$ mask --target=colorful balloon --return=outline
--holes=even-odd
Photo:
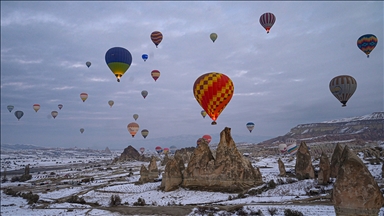
[[[371,34],[365,34],[358,38],[357,43],[358,48],[362,51],[367,55],[367,58],[369,58],[369,55],[375,47],[377,45],[378,41],[377,37],[375,35]]]
[[[145,100],[146,96],[147,98],[148,92],[145,90],[144,90],[141,92],[141,94]]]
[[[87,61],[86,64],[87,67],[89,68],[91,66],[91,62]]]
[[[281,153],[285,153],[287,150],[287,145],[283,143],[281,144],[280,145],[279,143],[278,148]]]
[[[292,155],[296,154],[296,153],[298,149],[298,148],[297,144],[291,144],[287,146],[287,150],[290,155]]]
[[[163,151],[164,154],[167,154],[169,152],[169,148],[164,148]]]
[[[162,33],[158,31],[155,31],[151,33],[150,37],[152,41],[156,46],[157,49],[158,47],[158,46],[161,42],[163,38],[163,37]]]
[[[143,54],[142,57],[142,58],[145,62],[148,58],[148,55],[147,54]]]
[[[156,81],[159,77],[160,75],[160,71],[156,70],[152,70],[151,74],[152,78]]]
[[[142,136],[145,138],[148,136],[149,132],[147,129],[143,129],[141,132]]]
[[[23,111],[16,111],[14,114],[17,119],[20,120],[23,115],[24,115]]]
[[[246,125],[247,128],[250,132],[251,133],[254,127],[254,123],[252,122],[248,122]]]
[[[57,117],[58,113],[57,111],[53,111],[52,110],[51,115],[54,119]]]
[[[175,153],[177,149],[177,147],[173,145],[171,146],[170,146],[169,150],[170,148],[170,152],[171,154],[175,154]]]
[[[212,138],[211,137],[211,136],[207,134],[205,135],[201,138],[205,139],[208,144],[210,143]]]
[[[130,122],[127,126],[128,131],[132,136],[133,137],[134,137],[136,133],[137,133],[139,129],[139,125],[137,123],[133,122],[131,124]]]
[[[114,101],[113,100],[109,100],[108,103],[112,109],[113,104],[114,106]]]
[[[58,107],[60,110],[64,107],[63,106],[62,104],[59,104]]]
[[[201,114],[203,118],[205,118],[207,114],[204,109],[203,111],[202,109]]]
[[[86,93],[81,93],[80,95],[80,99],[81,98],[84,103],[85,101],[88,97],[88,94]]]
[[[210,34],[210,38],[214,43],[217,38],[218,37],[216,33],[212,33]]]
[[[80,128],[80,132],[83,133],[84,132],[84,128]]]
[[[136,121],[138,119],[139,115],[138,114],[134,114],[133,117],[135,120]]]
[[[351,97],[354,93],[357,87],[357,83],[355,79],[351,76],[347,75],[342,75],[335,77],[330,81],[329,86],[331,93],[343,104],[342,107],[345,107],[347,102]]]
[[[39,104],[35,104],[34,103],[33,108],[35,111],[36,112],[40,109],[40,105]]]
[[[14,106],[12,105],[8,105],[7,108],[9,111],[10,113],[14,108]]]
[[[132,60],[132,56],[130,52],[126,49],[121,47],[113,47],[108,50],[105,55],[105,60],[108,66],[113,73],[116,77],[118,82],[120,82],[120,79],[129,68],[131,66]]]
[[[271,29],[275,22],[276,18],[273,13],[263,13],[265,14],[261,15],[259,21],[262,26],[266,29],[267,33],[269,33],[270,29]]]
[[[162,153],[163,149],[159,146],[158,146],[156,147],[155,148],[155,149],[158,154]]]
[[[209,117],[213,120],[212,125],[217,125],[216,121],[218,117],[230,101],[233,95],[234,91],[234,86],[232,81],[229,77],[224,74],[216,72],[212,72],[201,75],[195,82],[193,86],[193,92],[195,97],[197,101],[200,105],[206,112]]]
[[[141,153],[143,154],[145,150],[145,148],[143,147],[141,147],[140,150]]]

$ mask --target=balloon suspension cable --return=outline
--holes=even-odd
[[[216,125],[217,124],[216,121],[214,121],[210,124],[212,125]]]

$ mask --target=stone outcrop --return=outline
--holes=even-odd
[[[321,155],[319,165],[320,171],[319,169],[318,178],[318,184],[325,185],[326,185],[329,183],[330,177],[330,164],[328,156],[323,152]]]
[[[114,162],[121,161],[140,161],[149,162],[150,160],[143,155],[142,155],[134,148],[131,145],[124,149],[123,153],[121,153],[120,157],[116,158],[114,161]]]
[[[314,169],[313,167],[310,153],[306,144],[304,141],[302,141],[297,151],[296,155],[296,159],[295,170],[296,176],[299,180],[306,179],[313,179],[315,176]]]
[[[214,158],[210,150],[206,141],[204,141],[195,149],[186,169],[184,170],[183,175],[182,187],[192,189],[213,191],[228,192],[240,192],[263,183],[261,174],[258,168],[254,168],[249,160],[243,156],[237,149],[236,145],[231,136],[231,129],[227,127],[220,133],[220,140],[216,152],[216,158]]]
[[[364,164],[361,159],[346,146],[345,145],[341,157],[341,162],[332,194],[331,199],[334,205],[335,211],[337,216],[352,215],[358,216],[369,215],[378,215],[380,209],[384,203],[383,196],[377,183],[366,166]]]
[[[161,163],[161,166],[165,166],[167,163],[169,159],[168,154],[169,153],[166,153]]]
[[[282,162],[280,158],[278,160],[278,164],[279,172],[280,172],[279,176],[284,177],[286,176],[286,171],[284,163]]]
[[[112,153],[108,147],[106,147],[104,151],[104,153],[111,154],[112,154]]]
[[[343,149],[341,145],[338,142],[333,152],[331,160],[330,169],[330,177],[332,178],[336,178],[337,176],[338,171],[340,164],[340,160]]]
[[[162,177],[162,180],[160,188],[161,189],[167,192],[167,191],[171,191],[177,189],[182,182],[183,178],[183,172],[185,168],[184,162],[183,161],[181,157],[181,155],[175,155],[174,158],[168,160],[167,164],[166,165],[164,173]]]
[[[186,147],[188,148],[183,148],[176,150],[175,155],[176,156],[180,156],[184,163],[189,163],[191,156],[193,153],[195,149],[195,147]]]
[[[140,170],[140,177],[139,181],[140,183],[144,183],[151,182],[149,179],[148,174],[149,176],[149,172],[148,170],[143,163]]]
[[[158,178],[159,174],[159,172],[157,164],[156,157],[152,156],[151,159],[150,163],[148,167],[148,178],[152,181],[154,180],[152,179]]]

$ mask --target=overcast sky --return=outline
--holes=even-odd
[[[123,149],[129,145],[139,148],[144,144],[149,148],[155,148],[158,140],[180,135],[198,138],[205,134],[212,134],[214,143],[219,141],[218,134],[226,127],[232,128],[232,135],[239,137],[235,142],[248,141],[260,142],[260,137],[274,137],[286,134],[295,125],[364,115],[383,110],[384,103],[383,72],[383,2],[328,2],[279,1],[275,2],[250,1],[242,2],[205,2],[195,1],[161,2],[121,1],[115,2],[65,1],[23,2],[1,1],[1,143],[31,144],[49,147],[79,147]],[[202,109],[194,97],[192,87],[197,77],[208,72],[218,72],[226,74],[234,82],[234,94],[230,102],[218,118],[217,125],[212,126],[210,117],[203,118],[200,113]],[[112,47],[123,47],[131,52],[133,60],[131,66],[118,83],[105,62],[105,53]],[[329,91],[329,81],[337,75],[352,75],[357,81],[357,89],[345,108]],[[379,43],[368,58],[356,45],[357,39],[363,34],[375,34]],[[276,15],[276,21],[268,35],[259,22],[259,17],[267,11]],[[133,139],[126,128],[136,112],[139,116],[136,122],[141,126],[138,133]],[[162,31],[163,39],[157,49],[149,37],[153,31]],[[195,146],[195,141],[184,141],[180,138],[177,142],[178,147]],[[160,78],[155,82],[150,74],[155,68],[161,72]],[[19,122],[13,113],[18,110],[24,111],[24,115]],[[246,127],[246,122],[255,122],[255,127],[251,134]],[[148,128],[149,134],[145,141],[139,132]],[[217,40],[213,43],[208,36],[214,32],[218,34]],[[82,92],[88,93],[88,99],[84,102],[79,98]],[[40,110],[36,113],[31,106],[36,103],[41,105]],[[59,113],[55,120],[49,114],[56,109]],[[141,90],[147,90],[150,94],[144,99],[141,95]],[[6,105],[14,105],[14,110],[10,114]],[[150,56],[145,63],[141,57],[145,53]],[[111,109],[108,104],[109,99],[116,103]],[[84,134],[80,134],[80,128],[85,128]],[[85,66],[87,61],[93,64],[89,67]],[[64,104],[60,111],[57,104]]]

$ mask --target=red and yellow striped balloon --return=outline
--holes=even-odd
[[[224,74],[216,72],[212,72],[201,75],[195,82],[193,88],[194,95],[197,101],[206,112],[211,119],[213,120],[212,125],[216,125],[216,121],[218,117],[230,101],[233,95],[234,91],[234,86],[232,81],[229,77]]]
[[[160,71],[158,70],[152,70],[151,74],[152,78],[156,81],[160,76]]]
[[[152,41],[156,46],[157,49],[158,46],[161,42],[163,38],[163,37],[162,33],[158,31],[155,31],[151,33],[150,37]]]

